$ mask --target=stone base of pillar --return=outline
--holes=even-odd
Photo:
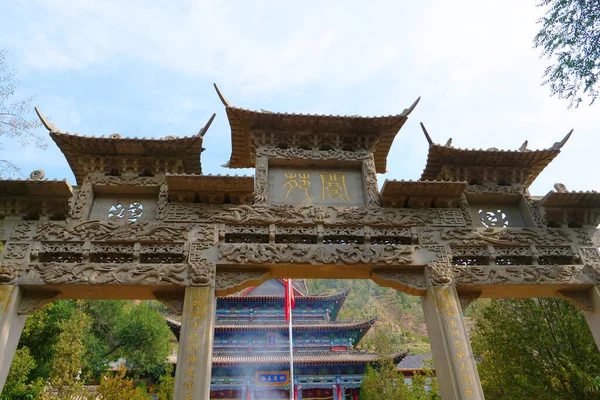
[[[22,296],[21,289],[15,286],[4,286],[0,285],[0,394],[3,388],[18,344],[27,316],[18,314],[18,311]]]

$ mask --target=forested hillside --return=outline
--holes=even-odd
[[[430,352],[420,299],[419,297],[407,295],[390,288],[381,287],[370,280],[307,280],[308,290],[313,294],[328,294],[342,291],[348,288],[352,289],[342,308],[338,318],[341,321],[369,319],[373,317],[378,317],[375,326],[359,344],[358,348],[372,347],[372,340],[375,329],[380,329],[386,326],[405,344],[405,348],[409,350],[411,354],[426,354]]]

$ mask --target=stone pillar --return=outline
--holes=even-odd
[[[185,292],[182,322],[181,326],[175,382],[175,388],[173,400],[204,400],[210,398],[210,388],[212,361],[212,354],[214,331],[214,325],[216,306],[215,287],[186,287]]]
[[[593,307],[593,311],[583,311],[586,320],[598,348],[600,351],[600,288],[597,286],[593,286],[589,291],[589,295],[592,302]]]
[[[25,315],[18,315],[17,311],[21,300],[22,294],[20,288],[16,286],[6,286],[0,285],[0,393],[1,393],[7,377],[27,316]]]
[[[436,374],[440,388],[441,397],[445,400],[484,399],[484,397],[470,343],[466,329],[458,296],[456,290],[453,286],[433,286],[428,289],[427,294],[421,298],[430,342],[433,355]]]

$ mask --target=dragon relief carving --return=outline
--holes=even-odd
[[[156,213],[155,220],[162,220],[165,218],[167,209],[168,199],[169,195],[168,194],[168,185],[164,184],[160,186],[157,203],[156,208]]]
[[[157,285],[161,284],[186,285],[188,264],[172,264],[168,265],[156,264],[147,265],[137,264],[85,263],[74,264],[50,263],[35,263],[29,265],[29,270],[39,275],[42,281],[47,284],[84,284],[97,285],[101,284],[110,285]]]
[[[268,157],[257,157],[255,164],[255,189],[254,204],[266,204],[268,200]]]
[[[194,230],[194,226],[141,222],[129,223],[124,225],[110,222],[95,220],[91,220],[73,225],[62,222],[44,222],[39,225],[35,236],[35,240],[74,240],[121,241],[151,241],[155,242],[172,241],[185,241],[190,239],[190,231]],[[198,240],[215,240],[208,237],[204,239],[204,231],[209,232],[212,227],[205,229],[201,227]]]
[[[85,210],[90,207],[93,196],[93,188],[88,177],[83,184],[78,191],[77,195],[77,199],[75,203],[71,212],[71,217],[74,219],[81,219],[83,216]]]
[[[352,265],[357,264],[391,264],[396,265],[409,264],[413,262],[413,254],[417,246],[400,246],[392,245],[382,246],[360,245],[330,245],[326,246],[295,244],[220,244],[219,249],[219,259],[231,262],[245,264],[269,264],[288,263],[311,264],[320,263],[325,264],[340,263]]]
[[[382,203],[377,181],[375,165],[373,157],[372,156],[364,161],[363,162],[362,167],[362,171],[365,187],[366,196],[367,202],[367,207],[373,208],[377,207],[381,207]]]
[[[190,285],[195,286],[214,286],[215,282],[216,264],[206,260],[199,260],[193,263],[189,263],[189,271],[188,278],[189,276]]]
[[[534,266],[453,266],[454,281],[456,285],[528,285],[551,284],[578,283],[585,283],[585,278],[582,274],[583,265],[551,265],[547,266],[539,265]]]
[[[465,228],[461,229],[446,229],[440,230],[440,239],[450,241],[450,245],[482,245],[486,244],[509,245],[528,245],[532,244],[541,245],[560,245],[569,244],[572,239],[567,231],[560,229],[552,229],[520,228],[516,229],[506,228],[495,228],[492,227],[484,229]]]

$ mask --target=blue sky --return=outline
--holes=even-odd
[[[600,104],[568,109],[568,101],[549,96],[549,89],[540,85],[547,62],[531,44],[538,27],[535,21],[544,13],[533,0],[395,1],[294,2],[228,1],[53,1],[3,1],[0,47],[9,49],[8,60],[20,79],[19,95],[37,95],[35,103],[60,130],[89,135],[106,135],[117,132],[126,136],[153,137],[194,135],[215,111],[218,116],[206,136],[202,161],[204,173],[220,174],[251,173],[247,170],[230,170],[220,167],[230,156],[230,132],[224,110],[211,85],[215,81],[233,105],[254,109],[305,113],[379,115],[397,114],[422,95],[422,100],[396,138],[389,156],[388,174],[378,176],[381,185],[385,179],[418,179],[426,163],[427,145],[418,123],[422,121],[435,141],[443,143],[451,136],[456,147],[517,149],[527,138],[530,149],[550,147],[572,128],[576,131],[562,153],[530,188],[533,195],[544,195],[555,182],[562,182],[571,190],[600,190],[600,181],[595,174],[600,143]],[[46,152],[5,142],[0,157],[15,160],[27,176],[32,169],[44,168],[47,177],[75,181],[64,158],[49,138]]]

